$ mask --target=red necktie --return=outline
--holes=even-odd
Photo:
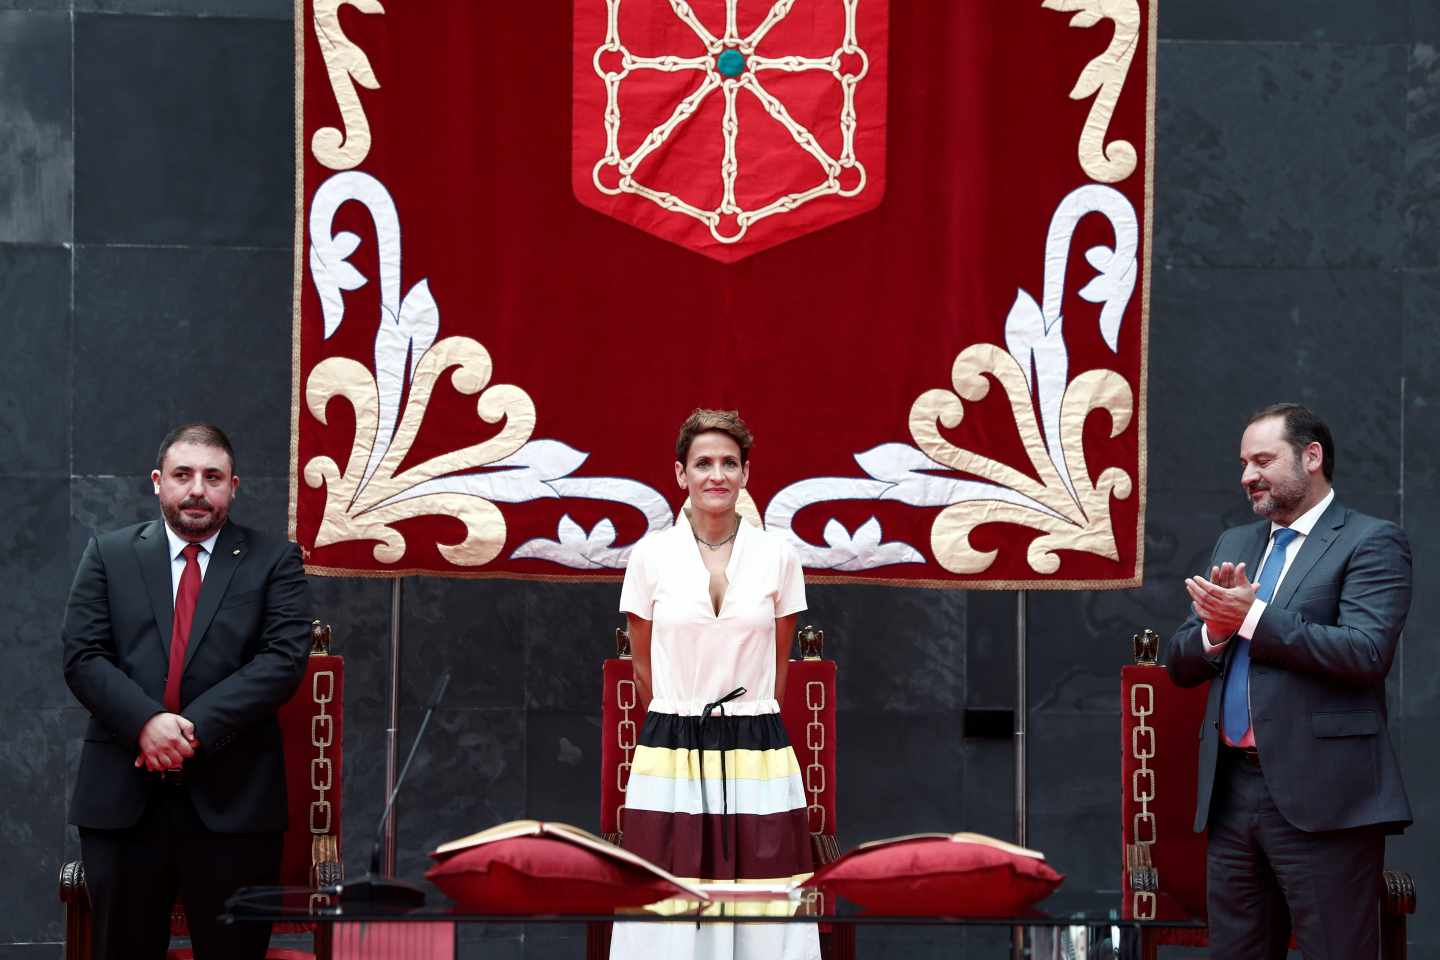
[[[180,709],[180,689],[189,637],[201,585],[201,577],[198,556],[202,548],[200,544],[192,543],[183,549],[186,565],[181,575],[175,600],[167,680],[164,695],[164,704],[168,712],[178,713]]]

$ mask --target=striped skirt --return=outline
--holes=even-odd
[[[652,701],[633,758],[622,821],[623,846],[681,878],[701,882],[785,882],[813,871],[805,796],[799,767],[774,700],[732,702],[704,717],[700,705]],[[611,958],[740,958],[818,958],[818,929],[810,924],[751,925],[709,924],[615,924]]]

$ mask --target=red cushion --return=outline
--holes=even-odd
[[[674,896],[681,890],[652,874],[562,840],[544,836],[522,836],[483,844],[441,857],[425,876],[462,908],[495,913],[604,913],[623,906],[641,906]]]
[[[1015,916],[1054,891],[1065,879],[1041,859],[1012,852],[984,843],[959,841],[946,837],[927,837],[899,841],[849,853],[818,871],[810,883],[863,906],[868,913],[888,915]]]

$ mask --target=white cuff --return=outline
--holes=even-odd
[[[1245,618],[1236,633],[1247,640],[1252,639],[1254,631],[1267,606],[1266,602],[1257,598],[1253,602]]]
[[[1228,643],[1228,638],[1217,644],[1212,643],[1209,637],[1207,625],[1202,623],[1202,630],[1201,635],[1204,652],[1208,655],[1217,653],[1224,650]]]

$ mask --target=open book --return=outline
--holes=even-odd
[[[446,843],[438,847],[431,855],[436,858],[491,843],[527,836],[541,836],[573,844],[620,863],[626,864],[672,884],[690,898],[706,901],[711,899],[702,887],[674,876],[653,863],[580,828],[564,823],[534,820],[514,820]]]

